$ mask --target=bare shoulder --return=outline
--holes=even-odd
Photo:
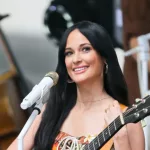
[[[127,130],[132,132],[137,131],[144,133],[143,132],[143,130],[141,122],[137,122],[139,123],[129,123],[127,126]]]
[[[131,123],[127,124],[127,132],[129,140],[131,144],[132,149],[136,149],[138,150],[138,149],[143,150],[145,149],[145,141],[143,128],[140,120],[138,123]],[[125,112],[128,108],[127,106],[120,104],[120,106],[123,112]],[[140,147],[139,145],[137,149],[137,147],[137,144],[138,146],[140,142]]]
[[[136,123],[135,124],[133,123],[129,123],[127,126],[128,138],[129,136],[130,143],[132,143],[132,149],[137,149],[137,145],[139,145],[139,149],[142,150],[146,149],[144,148],[145,144],[144,145],[145,141],[144,134],[141,122]]]
[[[142,124],[140,120],[138,123],[131,123],[127,124],[127,129],[129,138],[135,140],[136,142],[136,138],[138,140],[141,140],[141,142],[144,141],[144,134]],[[126,107],[122,106],[124,107],[124,111],[125,111],[129,108],[127,107]]]
[[[131,123],[127,124],[127,128],[128,132],[132,134],[134,132],[139,132],[139,134],[143,134],[144,136],[142,125],[140,120],[138,123]],[[120,106],[123,112],[127,111],[128,107],[122,104],[120,104]]]

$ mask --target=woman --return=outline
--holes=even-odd
[[[86,21],[84,21],[74,25],[65,32],[60,45],[58,59],[58,65],[56,71],[59,75],[60,78],[56,86],[51,89],[51,94],[50,99],[43,110],[44,111],[43,115],[38,116],[24,139],[24,144],[25,150],[29,150],[34,147],[35,150],[62,149],[76,149],[69,147],[74,145],[78,147],[88,143],[98,134],[119,115],[121,114],[121,104],[127,104],[127,90],[125,81],[118,63],[116,55],[108,35],[102,27],[94,23]],[[142,129],[140,123],[135,124],[130,124],[122,128],[107,144],[108,147],[102,147],[107,150],[113,147],[117,150],[144,150],[144,138]],[[16,141],[7,149],[9,150],[14,149],[17,143]]]

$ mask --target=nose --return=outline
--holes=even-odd
[[[79,53],[75,53],[77,54],[74,54],[73,59],[73,63],[76,64],[82,61],[81,57]]]

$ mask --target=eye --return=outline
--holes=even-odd
[[[88,47],[84,47],[83,46],[82,51],[87,52],[91,50],[91,47],[87,46]]]
[[[73,52],[69,51],[68,51],[63,54],[66,56],[68,56],[72,55]]]

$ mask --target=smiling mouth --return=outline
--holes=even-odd
[[[73,69],[74,72],[83,72],[84,71],[89,67],[85,66],[87,67],[82,67]]]

